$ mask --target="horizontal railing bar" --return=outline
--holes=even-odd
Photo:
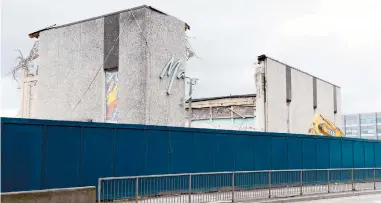
[[[303,171],[301,172],[322,171],[337,171],[354,170],[358,171],[359,170],[380,170],[381,168],[331,168],[327,169],[295,169],[275,170],[267,170],[247,171],[232,171],[214,172],[210,172],[190,173],[168,174],[151,175],[133,176],[110,177],[99,178],[99,180],[117,180],[126,179],[147,178],[151,178],[170,177],[189,176],[189,175],[193,176],[202,175],[214,175],[225,174],[229,174],[236,173],[234,174],[255,173],[261,173],[288,172],[298,172]]]

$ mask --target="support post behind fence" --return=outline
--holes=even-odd
[[[235,202],[235,198],[234,194],[235,190],[235,174],[233,171],[232,176],[232,202]]]
[[[139,195],[139,178],[136,178],[136,184],[135,187],[136,185],[135,191],[136,189],[135,194],[135,202],[138,203]]]
[[[193,175],[189,174],[188,189],[188,199],[189,197],[188,203],[189,203],[193,202],[191,201],[192,189],[192,176]]]
[[[271,198],[271,171],[269,171],[268,176],[268,180],[269,194],[269,198]]]
[[[302,197],[303,193],[303,171],[301,168],[300,173],[300,194]]]
[[[352,191],[355,191],[354,176],[354,170],[352,167],[352,179],[351,177],[352,181]]]
[[[376,190],[376,168],[374,168],[373,171],[373,180],[374,186],[374,190]]]
[[[330,171],[328,168],[327,173],[327,183],[328,189],[328,193],[330,193]]]
[[[98,199],[98,203],[102,202],[101,201],[101,178],[99,178],[98,181],[98,194],[97,195]]]

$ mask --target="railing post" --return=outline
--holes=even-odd
[[[139,179],[137,176],[136,181],[136,186],[135,191],[136,189],[135,194],[135,202],[138,203],[139,195]]]
[[[101,201],[101,178],[99,178],[98,181],[98,196],[97,194],[98,198],[98,203],[102,202]]]
[[[374,186],[374,190],[376,190],[376,168],[374,168],[373,171],[373,180]]]
[[[327,174],[328,188],[328,193],[330,193],[330,171],[331,170],[327,169]]]
[[[189,203],[193,202],[191,200],[192,186],[192,176],[193,175],[189,174],[188,189],[188,200],[189,198],[188,203]]]
[[[302,197],[303,193],[303,171],[301,168],[300,173],[300,194]]]
[[[235,190],[235,174],[233,171],[232,176],[232,202],[235,202],[235,198],[234,194]]]
[[[269,198],[271,198],[271,171],[269,171],[268,178],[269,194]]]
[[[355,191],[355,187],[354,178],[354,168],[352,168],[352,191]]]

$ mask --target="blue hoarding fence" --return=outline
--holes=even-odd
[[[219,130],[156,126],[74,122],[8,118],[1,118],[2,172],[2,192],[21,191],[98,185],[98,178],[106,177],[129,176],[226,171],[247,171],[270,170],[303,169],[354,168],[366,168],[381,167],[381,142],[376,140],[368,140],[293,134]]]

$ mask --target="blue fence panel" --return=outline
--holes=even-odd
[[[147,145],[146,152],[145,175],[158,174],[165,174],[169,173],[169,155],[170,151],[169,140],[169,131],[163,130],[155,130],[151,129],[146,131]]]
[[[364,152],[365,162],[365,166],[366,168],[370,168],[375,167],[375,160],[374,143],[372,142],[364,142]]]
[[[195,133],[194,137],[195,147],[196,152],[195,153],[195,160],[194,171],[197,172],[211,172],[215,171],[215,160],[216,146],[215,139],[216,135],[212,133]]]
[[[220,171],[234,171],[235,167],[235,147],[234,149],[236,137],[235,139],[235,137],[228,134],[217,134],[216,137],[216,146],[215,165],[215,169],[217,169]]]
[[[303,162],[302,143],[302,138],[294,136],[289,136],[287,140],[288,146],[288,169],[302,169],[303,167]]]
[[[354,154],[353,152],[354,166],[356,168],[361,168],[365,167],[365,163],[364,154],[365,156],[364,149],[364,142],[362,141],[357,141],[359,142],[354,142]]]
[[[322,169],[330,168],[330,161],[329,144],[329,140],[327,139],[316,139],[315,138],[317,150],[316,148],[317,154],[317,167],[315,168]]]
[[[3,125],[2,123],[1,130],[1,176],[2,192],[20,191],[31,190],[36,190],[40,189],[41,185],[42,146],[43,126],[30,126],[18,124],[11,124]]]
[[[342,145],[341,149],[342,153],[342,168],[352,168],[354,164],[353,155],[353,144],[351,140],[342,140]]]
[[[81,127],[48,126],[45,126],[45,132],[46,136],[45,137],[44,164],[42,184],[42,189],[57,188],[63,188],[80,186],[81,153],[82,149],[81,140],[82,139],[81,135],[82,131]]]
[[[337,139],[332,139],[334,140],[329,140],[330,156],[330,168],[342,168],[342,155],[341,144],[341,140]]]
[[[381,165],[381,142],[375,142],[374,144],[375,152],[374,157],[375,155],[375,163],[376,167],[379,167],[380,169]]]
[[[302,146],[303,144],[303,168],[306,169],[313,169],[317,168],[317,155],[316,142],[314,138],[304,138],[303,141]]]
[[[183,132],[177,131],[173,132],[171,132],[170,137],[171,135],[170,142],[170,173],[185,173],[196,172],[192,166],[194,166],[195,150],[196,150],[194,144],[194,133],[190,131]]]
[[[237,135],[235,136],[236,140],[234,148],[236,149],[235,152],[235,157],[236,163],[235,161],[236,166],[235,170],[240,171],[247,171],[254,170],[254,164],[255,160],[254,151],[254,147],[255,145],[253,136],[241,135]]]
[[[280,169],[321,168],[381,167],[381,142],[368,140],[272,133],[254,132],[245,132],[151,126],[89,123],[5,118],[1,120],[2,144],[2,192],[97,185],[97,179],[101,177],[120,176],[130,176],[151,174],[227,171],[232,171]],[[236,184],[251,187],[259,187],[267,183],[268,177],[262,173],[261,177],[253,177],[253,183],[247,183],[237,179]],[[326,174],[310,173],[306,179],[306,183],[316,183],[327,180]],[[349,171],[332,174],[333,181],[346,181],[350,175]],[[283,180],[276,180],[273,184],[281,184]],[[135,191],[131,191],[126,197],[132,196]],[[299,181],[296,176],[290,181]],[[366,175],[358,174],[359,179]],[[229,182],[231,177],[224,177]],[[210,187],[217,183],[210,182]],[[118,192],[117,197],[123,197]],[[201,181],[208,181],[204,177]],[[178,188],[182,190],[187,188]],[[159,191],[150,191],[154,193]]]
[[[105,177],[109,177],[114,176],[114,155],[115,135],[114,137],[115,129],[98,128],[94,128],[84,127],[82,133],[83,147],[82,155],[81,176],[81,186],[88,186],[97,185],[98,181],[97,182],[98,178]],[[59,175],[58,170],[55,174]],[[57,164],[61,164],[58,161]]]
[[[145,131],[142,129],[116,129],[114,133],[115,133],[115,152],[114,175],[117,176],[126,176],[127,173],[130,176],[135,176],[139,175],[144,174],[145,159],[146,145],[146,140]]]
[[[254,167],[255,165],[255,170],[266,170],[271,169],[271,149],[271,145],[270,141],[271,137],[269,136],[255,136],[254,139],[255,147],[254,152],[255,160]]]
[[[288,167],[288,161],[287,154],[288,156],[287,147],[287,137],[275,136],[277,137],[272,137],[271,140],[272,147],[271,148],[271,161],[272,169],[275,170],[287,169]]]

